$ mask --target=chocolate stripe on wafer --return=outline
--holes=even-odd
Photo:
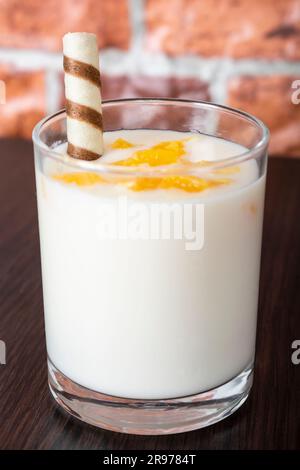
[[[103,129],[102,122],[102,118],[101,114],[93,109],[86,106],[75,103],[69,100],[66,100],[66,108],[67,116],[74,119],[86,122],[92,125],[98,129],[102,131]]]
[[[90,161],[98,159],[101,155],[98,154],[80,147],[74,145],[70,143],[68,143],[67,152],[71,157],[82,160]]]
[[[89,81],[100,88],[101,86],[100,74],[98,70],[93,66],[79,61],[68,57],[64,56],[63,63],[65,73],[68,73],[72,75]]]

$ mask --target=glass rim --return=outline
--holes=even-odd
[[[46,124],[56,118],[66,116],[66,112],[65,108],[61,109],[54,113],[45,117],[36,124],[32,133],[32,138],[34,146],[47,153],[47,156],[74,169],[80,169],[87,170],[99,173],[110,173],[127,175],[142,176],[160,175],[181,173],[190,174],[194,174],[198,172],[202,174],[239,164],[257,157],[267,149],[269,138],[269,131],[267,127],[261,120],[250,114],[244,111],[224,105],[204,101],[173,98],[122,98],[124,99],[106,100],[102,101],[102,107],[109,106],[116,106],[128,103],[145,104],[161,104],[193,105],[200,108],[212,109],[226,112],[238,117],[244,118],[261,130],[262,135],[258,142],[252,147],[237,155],[214,161],[206,161],[206,166],[197,167],[196,163],[189,165],[183,164],[151,167],[142,169],[138,166],[130,166],[130,167],[114,165],[107,163],[99,163],[99,159],[95,161],[88,161],[71,158],[62,160],[62,154],[49,147],[40,140],[40,133]],[[118,130],[127,129],[123,128]]]

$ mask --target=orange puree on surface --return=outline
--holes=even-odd
[[[160,166],[172,164],[177,163],[181,157],[185,155],[185,149],[183,141],[165,141],[157,144],[147,149],[139,150],[135,151],[132,157],[122,160],[115,162],[114,165],[125,166],[135,166],[143,164],[146,164],[150,166]]]
[[[139,191],[161,189],[176,189],[183,190],[187,192],[199,192],[213,187],[228,184],[232,181],[227,178],[210,179],[191,175],[170,175],[155,177],[150,177],[144,176],[138,177],[125,175],[121,177],[115,176],[109,180],[99,174],[92,172],[73,172],[68,173],[53,175],[54,179],[67,183],[75,184],[79,186],[89,186],[102,183],[121,184],[126,186],[133,191]],[[150,166],[161,166],[175,164],[181,162],[181,158],[186,155],[185,146],[185,141],[163,141],[149,148],[134,151],[132,155],[128,158],[114,162],[112,165],[125,166],[137,166],[141,165]],[[110,145],[112,149],[127,149],[135,146],[124,139],[118,139]],[[214,172],[223,175],[237,173],[240,167],[232,167],[216,170]]]
[[[116,141],[111,144],[111,148],[114,149],[124,149],[134,147],[134,145],[133,144],[129,142],[124,139],[120,138],[119,137]]]

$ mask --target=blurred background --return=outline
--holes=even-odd
[[[89,31],[97,34],[101,50],[100,59],[104,99],[147,96],[166,97],[177,97],[212,101],[229,105],[245,110],[261,118],[269,127],[272,135],[270,153],[274,155],[300,156],[300,0],[44,0],[0,0],[0,78],[5,84],[6,99],[4,104],[3,83],[0,88],[0,137],[21,137],[30,139],[33,127],[40,118],[64,106],[62,62],[62,35],[69,31]]]

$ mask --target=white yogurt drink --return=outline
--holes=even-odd
[[[99,160],[85,163],[76,169],[76,162],[65,155],[65,146],[56,147],[57,157],[36,171],[47,347],[49,358],[55,367],[74,382],[88,389],[114,396],[141,399],[167,399],[197,394],[217,387],[231,380],[252,364],[254,356],[265,177],[260,175],[256,160],[249,160],[223,168],[210,170],[210,162],[242,154],[246,149],[234,143],[214,137],[193,133],[158,130],[123,130],[104,133],[105,154]],[[146,227],[139,227],[142,237],[132,236],[134,223],[149,226],[150,208],[162,205],[184,215],[188,227],[193,227],[193,237],[147,237]],[[102,234],[103,208],[115,215],[113,231]],[[168,172],[156,178],[154,174],[139,176],[139,171],[156,171],[159,166]],[[131,224],[131,234],[118,234],[125,223]],[[179,167],[189,169],[184,177],[178,175]],[[148,215],[134,213],[137,206]],[[124,209],[132,218],[124,222]],[[115,171],[121,166],[125,174]],[[197,204],[202,211],[194,211]],[[97,165],[103,169],[98,174]],[[170,168],[175,169],[170,177]]]

